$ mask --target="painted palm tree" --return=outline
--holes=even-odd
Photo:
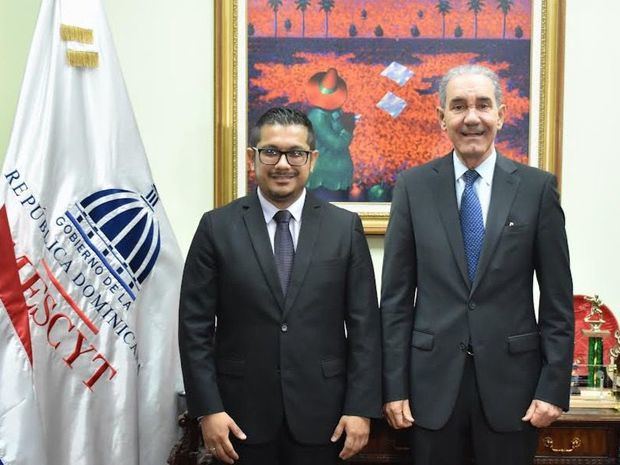
[[[473,12],[474,16],[474,38],[477,38],[477,30],[478,28],[477,17],[480,12],[483,8],[484,6],[484,1],[482,0],[468,0],[468,10]]]
[[[311,2],[310,0],[295,0],[296,8],[296,9],[300,11],[302,16],[302,37],[306,36],[305,35],[305,13]]]
[[[452,7],[450,3],[450,0],[439,0],[436,6],[439,12],[442,16],[442,38],[445,38],[445,18],[448,13],[452,10]]]
[[[503,29],[502,38],[506,38],[506,21],[507,15],[514,4],[514,0],[498,0],[498,9],[501,9],[503,13]]]
[[[268,0],[267,2],[269,6],[274,12],[274,37],[278,38],[277,37],[277,16],[280,6],[282,6],[282,0]]]
[[[334,8],[335,0],[320,0],[320,11],[324,11],[325,13],[325,36],[327,39],[328,35],[328,18],[331,11]]]

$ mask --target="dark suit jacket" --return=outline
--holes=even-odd
[[[282,294],[273,253],[259,200],[255,193],[204,215],[193,240],[185,266],[180,303],[180,349],[189,413],[194,416],[226,411],[247,435],[249,443],[260,443],[273,439],[285,418],[297,441],[313,444],[327,443],[342,414],[370,417],[381,415],[380,321],[372,263],[360,219],[357,215],[318,200],[307,193],[289,290],[285,299]]]
[[[566,234],[554,176],[538,169],[516,163],[498,155],[495,168],[483,247],[474,284],[469,283],[455,191],[452,154],[402,173],[394,191],[390,221],[386,237],[381,308],[383,329],[383,384],[385,401],[410,398],[416,424],[429,429],[439,429],[447,422],[456,400],[466,356],[461,347],[471,341],[480,396],[489,423],[496,431],[514,431],[522,429],[521,419],[534,397],[568,409],[574,326],[571,278]],[[536,322],[533,300],[533,278],[535,271],[540,289],[539,318]]]

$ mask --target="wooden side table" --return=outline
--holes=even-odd
[[[539,431],[539,440],[535,460],[536,465],[620,465],[620,413],[611,409],[587,409],[579,408],[567,412],[551,426]],[[361,452],[349,462],[356,465],[395,464],[411,464],[407,431],[392,431],[384,421],[375,421],[373,425],[373,431],[368,446]]]
[[[620,413],[611,409],[594,409],[576,408],[562,415],[559,420],[549,427],[540,430],[535,464],[556,465],[613,465],[620,464]]]

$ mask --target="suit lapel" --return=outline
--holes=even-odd
[[[321,203],[307,191],[304,207],[302,213],[302,222],[297,245],[291,278],[285,301],[284,310],[284,316],[285,318],[292,307],[299,292],[304,283],[304,279],[310,263],[317,237],[318,238],[321,219]]]
[[[275,260],[268,233],[263,212],[256,193],[246,197],[246,202],[244,208],[243,218],[248,231],[253,248],[266,280],[271,290],[281,309],[284,310],[284,299],[276,267]]]
[[[451,153],[438,161],[437,165],[433,168],[437,174],[437,178],[433,184],[435,198],[442,222],[451,248],[456,262],[465,283],[469,287],[469,280],[467,272],[463,241],[456,197],[454,169]]]
[[[508,214],[518,188],[520,179],[514,174],[517,170],[517,165],[510,160],[503,157],[498,153],[494,172],[490,203],[486,224],[484,241],[480,259],[476,273],[476,277],[471,290],[472,295],[483,277],[488,265],[497,245],[508,216]]]

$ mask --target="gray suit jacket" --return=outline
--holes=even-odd
[[[483,247],[474,283],[469,283],[456,198],[453,162],[449,155],[403,173],[397,182],[393,198],[391,216],[386,237],[381,308],[383,331],[383,384],[385,401],[409,398],[417,425],[431,429],[440,429],[447,421],[455,404],[466,356],[462,346],[469,342],[473,345],[476,376],[485,413],[491,426],[498,431],[516,431],[522,428],[522,417],[533,398],[537,398],[567,409],[573,349],[572,285],[565,228],[554,176],[543,171],[511,161],[498,154]],[[535,318],[532,286],[535,271],[540,287],[539,320]]]

